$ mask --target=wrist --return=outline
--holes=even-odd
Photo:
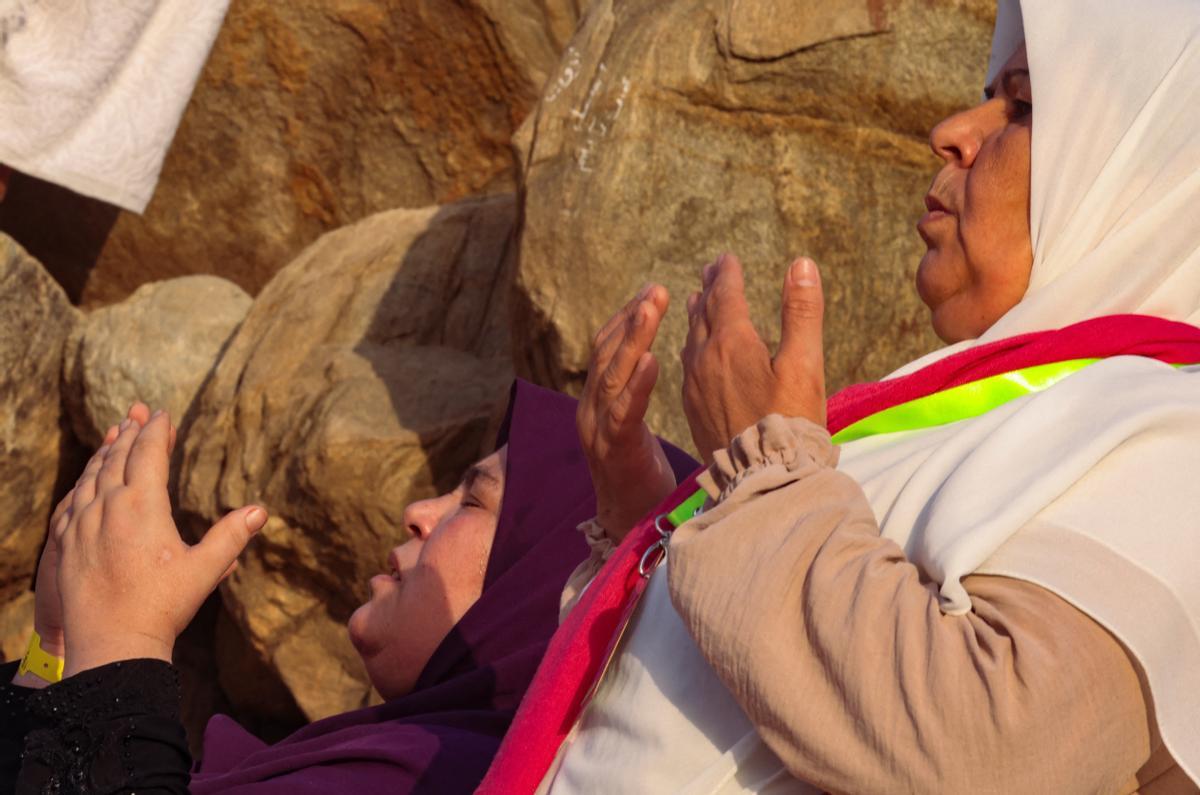
[[[66,654],[65,637],[62,629],[50,628],[35,620],[34,625],[34,631],[39,635],[41,648],[46,652],[60,658],[65,658]]]
[[[63,653],[52,645],[48,646],[36,628],[30,637],[26,652],[12,680],[13,685],[34,689],[42,689],[61,680],[64,667]]]
[[[597,511],[595,524],[603,530],[605,535],[611,542],[615,546],[620,544],[632,529],[632,522],[616,512],[600,507]]]
[[[64,678],[111,663],[134,659],[158,659],[168,663],[172,662],[173,645],[153,636],[137,633],[129,633],[99,637],[85,638],[67,643],[67,663],[63,674]]]

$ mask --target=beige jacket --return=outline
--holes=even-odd
[[[705,476],[716,505],[678,530],[671,544],[670,597],[701,651],[766,742],[796,777],[834,793],[1191,793],[1199,791],[1176,766],[1156,733],[1148,692],[1135,663],[1110,634],[1068,603],[1036,585],[1008,578],[975,576],[963,582],[974,600],[971,614],[949,617],[939,610],[936,587],[923,579],[896,544],[881,538],[873,513],[856,482],[834,468],[838,454],[824,430],[806,421],[772,416],[740,435]],[[564,597],[574,596],[611,548],[593,524],[587,526],[595,553],[572,578]]]

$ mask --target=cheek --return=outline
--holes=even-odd
[[[1030,259],[1030,138],[1028,128],[1014,127],[987,144],[973,166],[967,180],[961,227],[962,242],[969,263],[978,276],[986,276],[988,269]]]
[[[464,522],[459,526],[445,528],[426,545],[419,566],[422,575],[437,581],[443,590],[446,603],[456,621],[478,599],[482,591],[488,557],[495,529],[493,525],[483,522]]]

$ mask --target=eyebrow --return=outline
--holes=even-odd
[[[998,76],[992,85],[987,86],[984,90],[984,94],[987,99],[993,99],[996,94],[996,85],[998,84],[1004,87],[1006,94],[1012,93],[1009,89],[1009,84],[1012,79],[1021,75],[1028,77],[1031,74],[1027,68],[1016,68],[1015,67],[1006,70]]]
[[[503,487],[503,482],[500,477],[488,468],[486,468],[477,463],[472,465],[463,476],[462,483],[465,488],[469,490],[478,482],[490,489],[499,489]]]

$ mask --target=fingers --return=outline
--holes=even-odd
[[[127,414],[127,418],[132,420],[140,426],[145,426],[151,416],[151,412],[148,406],[140,401],[136,401],[131,406]]]
[[[709,326],[704,310],[704,294],[700,292],[695,292],[688,296],[688,332],[686,346],[691,347],[704,344],[709,335]]]
[[[749,318],[749,309],[745,299],[744,276],[740,261],[732,254],[725,254],[705,270],[704,315],[710,329],[717,326],[729,324]]]
[[[646,351],[639,356],[625,388],[614,402],[610,417],[613,432],[618,433],[638,428],[644,421],[659,371],[659,363],[652,353]]]
[[[74,489],[72,489],[60,501],[54,510],[49,523],[46,541],[48,546],[56,545],[58,540],[65,531],[71,515],[70,509],[74,498]]]
[[[636,306],[631,314],[624,333],[600,379],[598,386],[606,399],[613,400],[626,389],[634,370],[643,354],[648,352],[657,334],[662,318],[659,304],[653,300],[652,294]]]
[[[106,444],[100,447],[89,461],[72,491],[71,514],[76,516],[94,499],[96,491],[96,477],[104,462],[111,445]],[[116,434],[110,429],[110,434],[115,442]]]
[[[782,299],[781,342],[775,361],[777,366],[781,364],[789,368],[808,370],[815,373],[824,373],[822,328],[824,311],[823,293],[819,272],[815,263],[810,258],[799,258],[789,267],[784,286]]]
[[[648,351],[655,338],[663,316],[669,304],[669,294],[665,288],[656,284],[648,284],[610,320],[597,336],[587,378],[577,412],[577,427],[586,450],[596,444],[598,432],[611,431],[614,425],[612,415],[638,366],[639,359]]]
[[[120,431],[116,440],[109,448],[95,480],[96,493],[102,493],[125,485],[125,466],[127,457],[141,429],[140,425],[134,420],[128,418],[121,423]]]
[[[268,513],[260,506],[247,506],[230,513],[210,528],[198,544],[191,548],[190,553],[199,559],[207,575],[205,585],[210,591],[226,576],[232,572],[238,557],[251,539],[266,523]]]
[[[122,445],[132,442],[137,437],[137,432],[150,416],[148,407],[139,401],[132,405],[127,418],[119,425],[111,426],[104,435],[101,447],[93,454],[76,484],[64,502],[68,502],[69,515],[77,515],[94,500],[100,483],[99,477],[110,452],[123,433],[127,435]],[[115,483],[119,485],[124,482],[124,464],[118,468],[115,460],[106,474],[103,482],[110,487]],[[51,529],[55,528],[56,523],[52,518]]]
[[[593,339],[593,347],[597,348],[622,324],[626,322],[632,309],[644,298],[646,293],[653,286],[648,284],[642,287],[636,295],[632,298],[602,326]]]
[[[744,293],[744,275],[740,261],[733,254],[722,254],[716,261],[705,266],[702,271],[702,291],[691,295],[688,300],[689,330],[686,350],[704,344],[717,326],[729,326],[741,321],[749,321],[749,310]]]
[[[659,320],[665,312],[670,298],[665,288],[656,284],[647,284],[612,318],[606,324],[596,336],[591,369],[595,372],[604,372],[623,343],[630,335],[631,329],[635,330],[635,322],[639,312],[650,311],[657,314]],[[657,329],[657,320],[655,320],[655,334]],[[654,334],[650,334],[651,342]]]
[[[70,508],[74,496],[72,488],[60,501],[56,506],[52,513],[49,524],[49,528],[54,528],[62,517],[65,516]]]
[[[165,490],[168,484],[170,447],[173,431],[168,414],[157,411],[133,441],[126,460],[124,470],[124,483],[149,490]]]

